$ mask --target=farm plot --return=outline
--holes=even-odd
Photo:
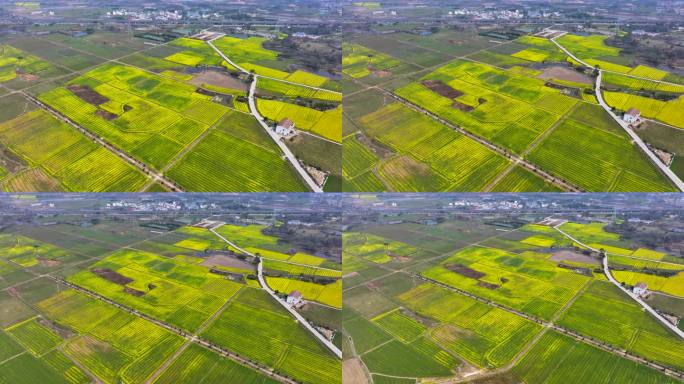
[[[624,134],[617,134],[601,129],[597,129],[571,119],[566,119],[530,153],[529,158],[541,167],[589,191],[669,191],[673,188],[666,180],[627,139]]]
[[[606,103],[611,106],[619,110],[626,111],[632,108],[638,109],[644,117],[653,118],[663,122],[680,128],[684,128],[684,117],[681,112],[684,107],[684,96],[666,102],[637,95],[619,92],[610,92],[603,92]]]
[[[30,319],[12,326],[5,331],[10,335],[28,351],[35,356],[39,357],[45,354],[57,346],[61,341],[60,336],[42,325],[35,319]]]
[[[90,382],[90,378],[70,361],[61,352],[55,351],[42,358],[36,358],[29,354],[25,354],[4,362],[0,366],[0,381],[4,384],[21,384],[44,383],[69,384],[85,384]]]
[[[160,169],[196,137],[228,112],[228,108],[209,102],[210,97],[196,93],[194,87],[163,77],[150,74],[141,70],[126,66],[110,64],[101,66],[70,82],[66,88],[57,88],[40,95],[40,99],[86,128],[97,133],[140,160]],[[181,135],[175,135],[179,131],[186,131]]]
[[[154,324],[72,290],[67,290],[38,303],[38,307],[54,321],[79,333],[68,340],[64,348],[65,352],[100,379],[107,383],[121,382],[131,384],[143,381],[153,373],[183,342],[182,338]]]
[[[684,93],[684,85],[675,85],[646,80],[647,79],[636,78],[615,73],[608,72],[603,74],[602,79],[602,84],[605,84],[627,89],[639,91],[643,90],[648,91],[655,91],[677,93]]]
[[[338,102],[342,102],[342,94],[340,93],[317,89],[279,81],[272,79],[260,77],[257,84],[258,89],[277,94],[293,99],[301,98],[308,99],[315,99],[325,101]]]
[[[496,183],[491,190],[493,192],[560,192],[561,189],[529,171],[521,166],[516,166]]]
[[[68,277],[68,281],[96,292],[126,305],[190,331],[194,330],[213,314],[234,294],[243,286],[209,272],[209,268],[177,259],[171,259],[147,252],[127,250],[119,250],[89,268]]]
[[[485,64],[465,61],[454,61],[425,76],[418,82],[411,83],[394,91],[400,96],[472,132],[514,152],[521,152],[575,104],[576,100],[560,95],[558,90],[546,87],[543,80],[523,75],[518,72],[501,70]]]
[[[274,384],[278,382],[265,376],[258,372],[253,371],[230,360],[223,358],[212,352],[195,344],[193,344],[180,354],[173,362],[154,382],[156,384],[173,384],[181,382],[187,382],[201,384],[216,384],[230,382],[236,382],[248,384]]]
[[[404,157],[397,158],[381,166],[381,175],[398,191],[408,191],[424,189],[426,185],[430,191],[448,190],[463,191],[476,191],[481,189],[507,166],[508,161],[502,157],[469,138],[451,130],[430,118],[410,109],[399,103],[393,103],[361,118],[360,122],[368,134],[384,144],[400,153],[404,153],[414,158]]]
[[[86,52],[93,55],[110,59],[118,58],[123,56],[132,54],[137,51],[145,49],[147,47],[144,39],[135,37],[131,34],[116,32],[97,31],[97,32],[81,37],[75,37],[67,34],[55,33],[50,34],[45,37],[47,40],[67,46],[71,48]]]
[[[245,288],[238,295],[218,317],[212,325],[203,332],[202,336],[214,343],[225,347],[243,356],[276,369],[305,383],[341,383],[341,364],[292,319],[290,315],[262,290]]]
[[[371,49],[358,44],[343,43],[343,59],[342,59],[343,73],[355,79],[380,79],[388,77],[394,74],[400,74],[409,71],[414,67],[406,64],[400,60],[391,56]]]
[[[370,49],[389,56],[399,58],[403,61],[410,64],[415,67],[430,67],[450,60],[452,56],[446,53],[440,52],[436,49],[432,49],[424,48],[418,45],[396,39],[389,35],[369,34],[353,38],[353,43],[361,45],[366,49]]]
[[[302,252],[292,251],[293,247],[285,241],[277,237],[264,234],[263,232],[266,227],[262,225],[252,225],[242,226],[226,224],[215,230],[227,239],[249,252],[260,255],[263,259],[286,261],[307,266],[316,267],[329,263],[325,258],[312,255]]]
[[[633,384],[639,383],[650,384],[662,383],[667,384],[675,384],[677,380],[637,363],[633,362],[597,348],[552,331],[544,335],[513,369],[513,373],[522,380],[529,383],[546,383],[553,384],[573,381],[599,383],[619,382]]]
[[[35,110],[0,125],[0,140],[6,146],[25,159],[27,163],[37,166],[50,177],[55,177],[66,190],[90,192],[117,191],[138,191],[148,179],[140,171],[117,156],[87,139],[74,129],[66,124],[59,121],[43,110]]]
[[[595,59],[605,57],[617,57],[620,53],[620,49],[608,46],[604,43],[608,36],[596,35],[582,36],[570,34],[567,34],[557,39],[560,44],[581,59]]]
[[[342,157],[342,168],[344,176],[350,178],[354,178],[367,170],[376,164],[379,160],[377,156],[368,149],[352,135],[345,137],[342,141],[343,148]]]
[[[594,281],[584,293],[573,303],[559,320],[559,324],[591,337],[596,338],[644,357],[678,369],[684,368],[684,342],[671,333],[642,309],[639,305],[617,288],[608,282]],[[614,314],[620,312],[620,317]]]
[[[223,121],[174,164],[168,171],[168,175],[186,188],[197,191],[306,191],[305,186],[296,173],[282,157],[279,151],[266,135],[256,121],[249,116],[235,111],[225,116]]]
[[[337,142],[341,142],[342,128],[342,106],[324,111],[275,100],[271,100],[259,99],[256,106],[264,117],[273,121],[278,122],[286,118],[292,120],[295,124],[295,128],[305,130]]]
[[[50,63],[10,45],[0,44],[0,83],[11,88],[19,88],[34,83],[40,79],[53,77],[57,75],[62,74],[61,70]]]
[[[424,276],[446,284],[492,300],[507,306],[527,312],[541,318],[548,319],[557,311],[590,279],[571,270],[558,268],[554,262],[547,260],[547,255],[525,252],[519,255],[496,249],[467,248],[458,252],[440,264],[422,272]]]
[[[29,268],[35,272],[47,272],[77,261],[82,261],[84,257],[65,250],[47,243],[20,235],[2,234],[0,240],[1,259],[19,268]],[[8,267],[7,272],[14,270],[14,268]],[[4,276],[8,278],[11,276]]]
[[[348,255],[354,255],[377,264],[382,264],[390,262],[393,260],[400,261],[399,259],[409,259],[417,255],[419,250],[415,247],[405,243],[378,236],[368,233],[345,233],[343,238],[344,252]]]
[[[170,42],[170,45],[181,48],[183,50],[164,57],[164,60],[174,63],[193,67],[198,65],[215,66],[221,66],[224,60],[208,45],[203,41],[190,38],[180,38]]]
[[[336,282],[324,285],[310,282],[278,277],[267,277],[266,282],[273,290],[284,294],[288,294],[296,290],[301,292],[303,299],[319,302],[323,304],[339,308],[342,306],[342,280],[337,280]]]
[[[74,49],[62,46],[38,37],[28,36],[24,36],[11,39],[7,42],[14,47],[21,47],[21,50],[50,63],[54,66],[58,67],[59,72],[55,74],[65,74],[72,71],[80,71],[99,64],[106,60],[84,52],[80,52]]]
[[[473,300],[466,310],[459,310],[461,315],[438,327],[431,332],[432,337],[450,351],[480,367],[500,367],[507,363],[541,330],[541,326],[530,322],[518,316],[497,308],[492,308]]]
[[[668,277],[659,276],[643,273],[628,271],[613,271],[612,273],[615,279],[620,282],[623,282],[634,287],[638,283],[643,282],[647,284],[650,291],[657,291],[684,298],[684,273],[678,273]],[[680,268],[684,269],[684,265]]]

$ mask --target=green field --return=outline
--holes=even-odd
[[[57,120],[45,111],[35,110],[0,125],[0,141],[42,173],[47,180],[51,180],[58,188],[70,191],[138,191],[148,179],[139,170],[107,150],[90,141],[73,128]],[[27,181],[20,188],[9,183],[5,185],[6,190],[21,190],[25,191],[40,190],[40,185]]]
[[[545,169],[589,191],[671,191],[673,187],[669,183],[648,161],[638,148],[628,141],[624,133],[615,133],[606,129],[599,129],[572,119],[567,119],[530,153],[530,159]],[[576,155],[582,152],[582,156]]]
[[[587,335],[625,349],[630,352],[678,369],[684,368],[684,361],[682,351],[684,351],[684,343],[666,329],[648,314],[644,312],[640,306],[617,288],[606,282],[596,281],[570,307],[560,320],[559,324]],[[613,315],[617,311],[621,313],[619,317]]]
[[[275,100],[258,100],[257,105],[259,111],[264,117],[273,121],[278,122],[286,118],[292,120],[295,124],[295,128],[304,130],[337,142],[341,142],[342,128],[342,106],[324,111]]]
[[[157,384],[171,384],[181,382],[188,382],[202,384],[215,384],[229,382],[236,382],[248,384],[269,384],[278,382],[261,374],[239,365],[229,360],[220,358],[218,355],[200,346],[193,344],[184,351],[178,357],[154,382]]]
[[[246,191],[265,191],[269,190],[288,191],[306,191],[305,187],[294,170],[281,156],[280,151],[253,118],[239,112],[230,112],[225,116],[223,121],[184,155],[170,168],[168,174],[182,186],[196,191],[211,192]]]
[[[547,319],[551,317],[590,279],[566,269],[559,268],[543,254],[527,251],[519,255],[498,249],[473,247],[459,251],[439,265],[426,270],[422,274],[427,277],[519,310]]]
[[[167,321],[183,329],[193,331],[212,315],[233,295],[240,290],[241,285],[222,278],[218,275],[209,273],[209,268],[177,259],[169,259],[156,254],[140,251],[120,250],[92,266],[91,270],[82,271],[67,278],[70,282],[89,289],[147,314]],[[113,281],[95,273],[96,268],[116,272],[119,280]],[[165,303],[161,307],[158,303]]]
[[[619,382],[630,383],[677,383],[678,381],[659,372],[583,343],[579,342],[555,332],[548,332],[538,342],[513,369],[516,376],[528,383],[566,383],[570,382],[613,383]]]
[[[311,338],[302,327],[298,327],[290,315],[263,291],[249,288],[245,288],[238,295],[219,316],[212,325],[203,332],[202,336],[214,343],[225,347],[243,356],[276,369],[290,376],[307,383],[332,383],[341,382],[340,363],[328,353],[326,349]]]

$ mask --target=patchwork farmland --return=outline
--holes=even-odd
[[[680,356],[684,350],[684,340],[641,307],[631,296],[607,281],[598,249],[607,251],[612,273],[629,290],[645,281],[649,290],[647,301],[661,313],[677,312],[677,304],[663,304],[656,298],[665,297],[684,300],[677,287],[684,272],[684,262],[678,250],[671,254],[644,245],[638,238],[620,235],[629,215],[615,222],[599,213],[593,220],[585,215],[580,222],[567,221],[574,213],[548,217],[523,210],[519,213],[453,214],[412,207],[433,207],[434,203],[459,202],[459,195],[426,197],[392,194],[387,197],[368,195],[355,198],[356,204],[362,207],[378,201],[395,201],[404,208],[389,223],[375,215],[387,208],[369,208],[371,213],[350,210],[347,222],[351,228],[343,233],[343,330],[346,340],[344,374],[363,379],[358,382],[391,382],[399,377],[406,383],[439,382],[499,382],[497,378],[506,378],[507,382],[577,382],[577,377],[593,382],[609,382],[619,376],[623,383],[679,383],[684,377]],[[644,231],[667,224],[665,219],[651,222]],[[489,195],[493,201],[507,198]],[[649,274],[648,269],[664,273]]]
[[[399,24],[394,31],[376,34],[355,33],[343,47],[343,74],[350,91],[344,93],[343,144],[343,191],[393,191],[397,192],[486,191],[516,192],[557,191],[676,191],[678,185],[660,170],[674,164],[673,153],[654,142],[649,142],[649,151],[656,151],[653,159],[600,107],[594,93],[595,76],[548,38],[527,34],[510,40],[494,38],[473,28],[459,31],[443,29],[422,35],[414,32],[415,26]],[[677,118],[682,86],[673,74],[643,65],[615,69],[610,64],[623,60],[619,49],[605,45],[605,37],[565,35],[556,40],[591,65],[605,66],[610,75],[602,84],[606,101],[620,117],[631,108],[640,109],[642,117],[680,128]],[[657,94],[660,100],[648,99]]]
[[[305,63],[283,57],[280,51],[264,48],[289,38],[284,34],[269,40],[259,37],[236,38],[226,35],[214,40],[213,44],[229,53],[230,59],[252,72],[243,73],[223,59],[201,35],[153,42],[127,33],[96,31],[79,38],[58,32],[40,36],[2,38],[0,42],[0,98],[2,139],[2,186],[5,191],[71,191],[82,192],[129,191],[245,191],[306,191],[312,188],[303,179],[313,177],[320,188],[332,191],[338,190],[341,173],[341,149],[341,95],[337,79],[308,72]],[[260,76],[256,95],[266,123],[259,123],[247,105],[250,84],[255,74]],[[276,125],[286,120],[294,121],[294,129],[286,134],[275,134]],[[289,162],[283,153],[291,146],[296,154]]]
[[[338,256],[309,254],[305,242],[289,242],[285,231],[279,234],[276,227],[263,225],[225,224],[213,216],[211,221],[201,220],[196,213],[160,214],[153,224],[133,215],[111,213],[79,213],[79,204],[96,200],[120,201],[116,195],[90,196],[68,209],[59,204],[58,222],[44,227],[39,219],[25,221],[12,231],[0,233],[0,279],[2,312],[0,316],[0,381],[11,383],[244,383],[341,383],[340,361],[318,338],[326,340],[332,345],[340,345],[341,270]],[[309,239],[317,237],[316,231],[333,231],[335,226],[324,219],[305,229]],[[260,263],[269,285],[279,293],[272,297],[258,281],[261,277]],[[261,250],[263,257],[240,252],[242,246]],[[288,231],[294,240],[305,227],[290,225]],[[302,292],[297,303],[289,303],[295,292]],[[158,196],[153,204],[162,204],[167,198]],[[45,204],[53,198],[47,195],[39,198]],[[291,311],[298,313],[302,320],[295,320]],[[192,221],[195,225],[180,225],[185,220]],[[288,301],[287,308],[277,300]]]

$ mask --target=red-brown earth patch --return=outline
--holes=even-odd
[[[119,285],[125,285],[130,283],[134,281],[134,280],[119,273],[108,268],[97,268],[90,270],[95,274],[104,279]]]
[[[465,94],[460,91],[455,89],[450,86],[439,80],[425,80],[420,83],[434,92],[442,96],[446,97],[450,99],[454,99]]]
[[[449,264],[444,266],[451,271],[459,274],[477,280],[487,275],[479,271],[477,271],[466,266],[461,264]]]
[[[67,87],[70,91],[83,100],[92,105],[98,106],[105,103],[109,101],[108,98],[100,94],[88,86],[82,85],[71,85]]]

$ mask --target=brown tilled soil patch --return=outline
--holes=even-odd
[[[54,267],[59,265],[61,263],[57,260],[44,258],[43,257],[39,257],[38,260],[41,265],[45,266]]]
[[[359,273],[355,271],[353,272],[351,272],[347,274],[343,275],[343,278],[350,278],[354,277],[359,276]]]
[[[500,286],[500,285],[490,283],[481,281],[480,282],[479,280],[477,285],[491,290],[495,290],[501,287]]]
[[[361,361],[357,357],[352,359],[344,360],[342,363],[342,368],[343,372],[342,380],[343,384],[367,384],[369,383],[368,379],[365,374]]]
[[[133,288],[127,287],[125,287],[123,291],[134,296],[139,297],[145,295],[145,292]]]
[[[88,103],[93,105],[98,106],[105,103],[109,101],[108,98],[100,94],[88,86],[80,85],[71,85],[66,87],[77,96]]]
[[[392,259],[399,262],[403,263],[408,262],[412,259],[406,256],[402,256],[394,255],[396,256],[392,256]]]
[[[460,91],[455,89],[443,82],[439,80],[426,80],[421,82],[423,85],[439,95],[452,99],[462,96],[464,93]]]
[[[475,270],[461,264],[450,264],[445,267],[453,272],[457,273],[464,276],[474,279],[479,279],[487,275],[486,274]]]
[[[116,284],[123,285],[129,284],[135,280],[120,274],[117,272],[107,268],[96,268],[91,270],[95,274],[107,280]]]
[[[19,73],[16,75],[23,81],[31,82],[35,81],[39,79],[39,76],[33,74]]]
[[[562,261],[585,263],[589,264],[600,265],[600,261],[584,254],[566,250],[562,250],[554,253],[549,260],[561,262]]]
[[[368,282],[366,285],[366,287],[372,290],[379,290],[381,286],[376,282]]]
[[[241,81],[226,74],[218,71],[208,70],[194,76],[188,83],[198,86],[202,86],[203,84],[207,84],[225,88],[237,89],[243,91],[247,91],[247,85]]]
[[[371,70],[372,73],[374,77],[381,78],[383,78],[391,76],[392,72],[384,70]]]
[[[102,110],[103,109],[98,109],[94,114],[103,118],[108,121],[116,119],[119,116],[115,114],[108,111]]]
[[[550,67],[544,70],[544,72],[537,77],[541,79],[557,79],[561,80],[570,81],[583,84],[593,84],[592,80],[590,77],[572,69],[559,66],[553,66],[555,67]]]
[[[247,262],[236,258],[224,255],[211,255],[202,262],[201,265],[211,267],[219,265],[221,266],[251,270],[254,269],[254,266]]]
[[[465,112],[469,112],[473,110],[474,109],[472,106],[464,104],[458,101],[454,101],[452,105],[452,107],[461,111]]]

